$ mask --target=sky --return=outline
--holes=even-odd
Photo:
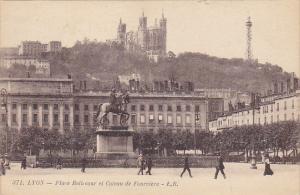
[[[300,69],[300,20],[300,5],[299,0],[203,0],[185,2],[181,1],[98,1],[27,1],[23,2],[17,1],[12,2],[0,1],[0,47],[10,47],[17,46],[22,40],[38,40],[45,43],[51,40],[61,40],[64,47],[72,47],[77,40],[87,39],[102,41],[115,38],[118,24],[120,19],[127,24],[127,31],[137,30],[138,20],[143,11],[148,18],[148,26],[154,25],[155,18],[160,18],[163,11],[167,21],[167,49],[177,54],[186,51],[199,52],[214,56],[228,58],[246,58],[246,28],[245,23],[249,15],[253,23],[252,30],[252,49],[253,57],[262,63],[267,62],[281,66],[286,72],[295,72],[299,77]]]

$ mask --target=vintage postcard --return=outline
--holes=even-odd
[[[0,1],[0,195],[139,195],[159,194],[164,195],[300,195],[299,177],[300,145],[300,2],[296,0],[255,0],[135,1]]]

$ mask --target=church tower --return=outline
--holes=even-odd
[[[141,17],[139,19],[138,36],[138,45],[140,45],[142,50],[146,51],[148,47],[147,44],[147,17],[144,16],[144,12],[143,12]]]
[[[119,27],[118,25],[117,39],[119,43],[123,46],[125,46],[126,32],[126,24],[122,23],[122,21],[120,17]]]
[[[162,13],[162,18],[160,20],[161,37],[161,47],[160,49],[163,55],[167,54],[166,53],[166,45],[167,29],[167,20],[164,16],[164,13]]]

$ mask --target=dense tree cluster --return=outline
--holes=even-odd
[[[300,122],[288,121],[264,125],[254,125],[236,127],[232,129],[228,129],[215,134],[211,132],[196,132],[196,136],[188,131],[182,131],[174,132],[170,130],[161,130],[156,133],[150,132],[135,132],[133,136],[133,142],[134,150],[141,153],[147,153],[166,156],[172,155],[176,155],[178,150],[185,151],[194,149],[194,143],[196,143],[196,149],[201,151],[202,155],[213,154],[223,154],[227,155],[232,152],[249,155],[252,152],[259,154],[265,151],[272,152],[274,157],[278,157],[279,151],[284,157],[291,156],[297,156],[300,142]],[[67,131],[62,135],[56,130],[41,129],[36,127],[30,127],[23,129],[15,135],[13,141],[9,141],[10,146],[9,149],[13,153],[25,153],[38,155],[41,149],[54,152],[70,150],[74,156],[80,151],[85,151],[89,149],[95,151],[96,142],[96,138],[92,130],[85,132],[77,130],[71,131]],[[5,149],[5,138],[1,139],[0,148],[2,153]],[[0,135],[3,138],[4,135]]]

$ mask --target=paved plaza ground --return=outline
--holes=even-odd
[[[216,181],[214,177],[215,168],[191,168],[193,178],[189,178],[187,171],[181,179],[179,176],[182,170],[181,168],[155,168],[154,166],[152,171],[153,175],[137,175],[138,169],[130,168],[87,168],[85,173],[81,173],[79,168],[65,168],[58,170],[51,168],[41,169],[43,168],[29,168],[25,170],[20,170],[20,164],[13,164],[11,170],[7,171],[6,175],[0,177],[0,182],[1,186],[0,191],[0,195],[44,195],[48,194],[59,195],[89,195],[93,194],[102,195],[110,194],[119,195],[128,194],[132,195],[143,194],[147,195],[151,194],[160,195],[166,194],[179,195],[187,194],[192,195],[205,195],[209,194],[216,195],[300,195],[300,165],[277,165],[272,164],[271,167],[275,174],[272,176],[263,176],[264,164],[258,164],[258,170],[250,169],[250,164],[240,163],[225,163],[225,172],[228,178],[224,180],[221,174]]]

